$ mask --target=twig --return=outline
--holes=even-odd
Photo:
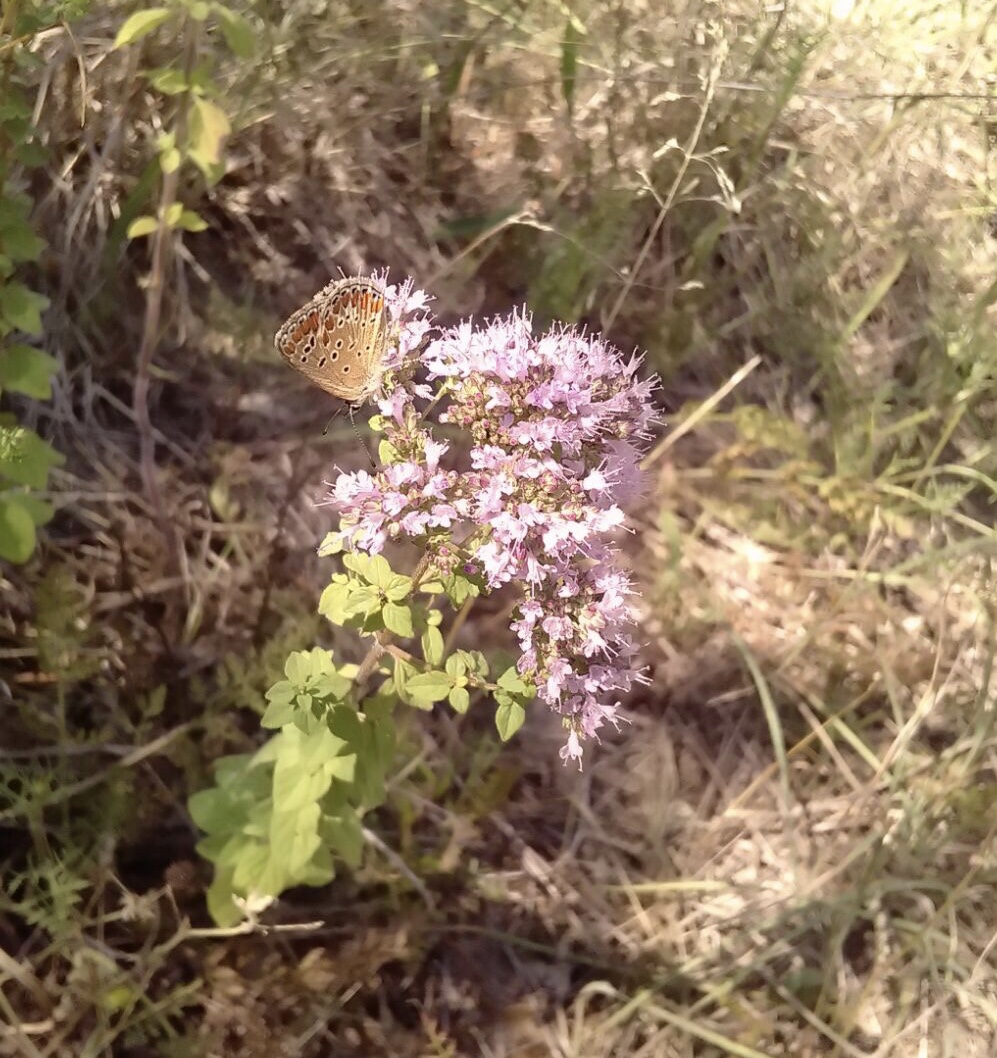
[[[760,364],[761,360],[760,356],[756,355],[731,376],[728,381],[703,402],[680,426],[663,438],[645,458],[642,463],[642,469],[648,469],[670,448],[708,414]]]
[[[150,272],[147,286],[146,307],[133,391],[133,409],[140,442],[140,467],[144,490],[152,505],[174,569],[179,572],[181,565],[177,551],[179,544],[164,505],[157,478],[155,463],[155,442],[148,407],[148,398],[152,360],[158,344],[166,273],[173,236],[166,218],[177,197],[180,167],[175,167],[164,175],[159,204],[159,223],[153,235]],[[184,66],[187,79],[191,76],[196,56],[196,35],[185,19],[184,26],[186,41]],[[185,95],[177,117],[176,142],[182,145],[186,138],[189,98]]]
[[[362,827],[362,832],[366,841],[384,855],[387,860],[401,873],[421,897],[429,910],[435,910],[435,901],[426,886],[411,870],[397,853],[393,850],[373,831],[366,827]]]
[[[722,60],[718,58],[711,68],[705,94],[696,124],[687,145],[682,152],[682,160],[667,195],[626,279],[623,288],[619,293],[603,325],[604,330],[610,330],[622,307],[672,207],[681,187],[693,155],[699,143],[712,102],[717,85]]]
[[[217,939],[256,934],[267,935],[273,933],[311,932],[324,926],[326,922],[319,920],[303,923],[291,923],[267,925],[251,918],[233,927],[212,927],[188,929],[183,932],[182,940],[195,939]]]

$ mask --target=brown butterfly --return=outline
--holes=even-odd
[[[366,278],[348,278],[332,282],[288,318],[275,335],[275,348],[287,362],[328,393],[352,404],[362,404],[376,392],[380,384],[383,359],[387,344],[388,322],[383,290],[375,283]]]

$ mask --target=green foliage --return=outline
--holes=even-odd
[[[52,856],[47,858],[32,857],[27,867],[21,871],[14,872],[5,881],[6,898],[0,904],[7,911],[14,911],[30,925],[44,930],[52,936],[64,936],[89,886],[87,875],[88,864],[80,862],[78,856],[72,859]]]
[[[474,693],[492,693],[498,705],[496,722],[503,741],[520,728],[535,690],[510,668],[491,684],[488,661],[480,651],[448,650],[440,627],[444,615],[431,604],[442,594],[459,607],[479,593],[474,578],[430,570],[418,578],[395,573],[385,557],[346,552],[341,559],[345,571],[333,575],[319,602],[319,611],[331,623],[375,640],[364,670],[381,680],[379,688],[370,692],[355,665],[337,664],[329,651],[319,648],[290,654],[282,678],[269,689],[261,724],[276,734],[255,753],[225,758],[217,764],[214,787],[194,795],[190,801],[191,816],[206,836],[197,848],[216,868],[208,899],[210,911],[220,925],[232,925],[292,885],[323,885],[335,876],[335,858],[355,866],[362,852],[361,814],[384,802],[386,773],[392,762],[395,743],[394,707],[398,701],[424,711],[445,700],[458,715],[468,711]],[[323,554],[341,550],[336,537],[323,541]],[[421,659],[399,644],[417,640]]]
[[[352,866],[358,862],[361,850],[360,812],[383,802],[385,773],[392,756],[394,740],[390,701],[368,700],[361,712],[352,700],[352,681],[336,670],[329,653],[318,648],[290,655],[285,666],[286,679],[272,686],[262,724],[279,732],[254,754],[225,758],[216,765],[216,787],[194,795],[190,801],[191,816],[207,836],[197,848],[217,869],[207,900],[213,917],[224,926],[244,917],[236,900],[250,902],[273,896],[294,885],[321,885],[334,878],[333,853]]]
[[[217,30],[229,51],[238,59],[250,59],[256,48],[256,33],[250,20],[226,4],[201,0],[175,0],[170,4],[141,10],[128,17],[117,32],[113,47],[117,49],[136,46],[156,31],[169,32],[184,43],[170,64],[146,70],[144,75],[156,93],[175,100],[173,125],[156,140],[158,167],[163,177],[173,177],[186,162],[197,168],[208,186],[218,182],[225,170],[223,147],[232,130],[230,118],[221,104],[222,93],[212,75],[213,51],[203,58],[201,44],[205,34]],[[174,200],[175,187],[164,184],[155,214],[131,215],[125,232],[131,240],[172,231],[200,232],[207,228],[207,222],[195,211]]]
[[[537,315],[538,327],[552,320],[578,321],[588,309],[599,283],[604,280],[608,266],[622,265],[632,249],[633,231],[642,218],[641,205],[632,191],[606,189],[581,217],[574,211],[564,211],[557,224],[558,239],[544,240],[541,254],[533,251],[540,264],[530,283],[529,303]]]
[[[31,199],[18,189],[25,170],[43,160],[31,120],[30,90],[33,61],[27,50],[7,49],[0,52],[0,393],[9,392],[38,400],[51,397],[51,378],[58,366],[54,358],[17,338],[18,333],[35,337],[42,333],[42,314],[49,301],[17,277],[19,270],[39,260],[45,245],[30,227]],[[17,563],[26,562],[36,547],[36,530],[53,516],[52,506],[31,494],[47,487],[50,470],[63,462],[62,457],[33,431],[20,425],[14,413],[0,413],[0,558]],[[44,22],[45,11],[28,8],[14,19],[14,36],[30,37]]]
[[[499,707],[496,714],[496,725],[502,741],[507,741],[518,731],[525,719],[525,708],[535,695],[535,689],[518,674],[514,667],[509,667],[499,679],[495,694]]]

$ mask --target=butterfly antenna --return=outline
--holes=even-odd
[[[358,440],[364,449],[371,463],[372,469],[377,470],[377,464],[365,440],[358,429],[355,419],[356,405],[349,404],[349,417],[351,425]]]

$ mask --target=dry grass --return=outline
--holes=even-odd
[[[956,1053],[981,1058],[997,1049],[993,524],[993,301],[992,6],[926,3],[801,4],[784,11],[690,1],[573,6],[580,27],[570,120],[563,77],[566,10],[555,5],[285,4],[263,40],[266,60],[218,70],[236,127],[227,176],[213,189],[183,188],[212,227],[183,241],[170,270],[152,402],[161,489],[182,549],[176,570],[141,486],[130,392],[145,300],[143,246],[123,243],[124,225],[149,195],[141,174],[170,106],[133,79],[137,55],[108,52],[121,11],[100,9],[43,37],[41,129],[52,153],[35,214],[50,243],[48,345],[65,364],[54,402],[37,408],[37,427],[70,458],[52,499],[63,508],[33,564],[4,578],[1,655],[11,720],[0,764],[9,850],[0,931],[0,1055],[492,1055],[915,1058]],[[313,558],[326,516],[312,505],[332,464],[360,459],[347,429],[321,437],[328,404],[290,379],[267,351],[276,321],[334,273],[382,265],[419,278],[447,314],[500,310],[526,298],[539,317],[573,315],[643,348],[664,378],[670,441],[651,463],[654,502],[637,515],[628,554],[642,581],[648,686],[629,704],[631,723],[591,754],[581,776],[560,769],[554,720],[533,715],[528,736],[500,749],[485,717],[409,718],[401,773],[371,828],[428,884],[429,908],[383,853],[327,890],[289,893],[275,921],[303,929],[217,937],[207,927],[185,796],[205,784],[211,760],[254,744],[261,695],[290,651],[322,635],[311,612],[326,567]],[[702,404],[755,355],[759,365],[716,407]],[[484,613],[466,632],[491,641],[494,625]],[[166,40],[148,45],[142,63],[170,57]]]

